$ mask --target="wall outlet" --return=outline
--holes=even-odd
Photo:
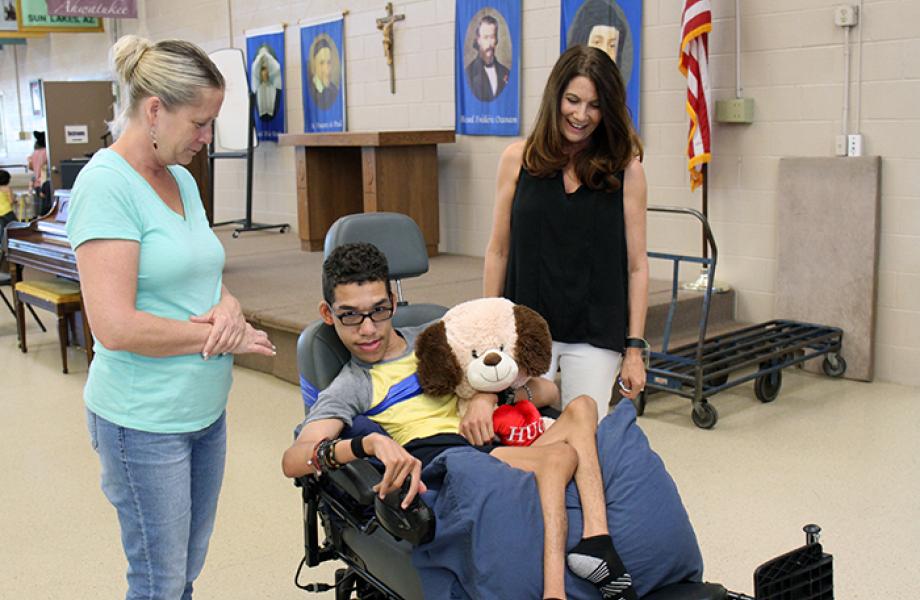
[[[754,115],[754,102],[752,98],[737,98],[728,100],[720,100],[716,101],[715,121],[722,123],[752,123]]]
[[[835,141],[835,156],[847,156],[847,136],[842,134],[836,136]]]
[[[854,5],[838,5],[834,7],[834,22],[837,27],[850,27],[855,26],[858,22],[858,7]]]
[[[850,134],[846,136],[847,138],[847,156],[862,156],[863,152],[863,136],[860,134]]]

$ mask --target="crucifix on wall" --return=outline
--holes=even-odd
[[[384,52],[389,69],[390,75],[390,88],[391,94],[395,94],[395,82],[393,42],[393,28],[395,23],[405,19],[405,14],[393,14],[393,6],[391,1],[386,4],[387,17],[376,18],[377,28],[382,31]]]

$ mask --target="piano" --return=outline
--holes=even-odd
[[[4,249],[9,268],[13,286],[22,279],[22,272],[25,267],[73,280],[79,281],[76,259],[66,234],[66,222],[71,190],[56,190],[52,207],[48,215],[27,223],[12,222],[7,228],[4,240]],[[92,358],[92,338],[87,319],[81,317],[83,334],[81,342],[90,341],[85,346],[90,362]]]
[[[73,280],[79,281],[75,255],[66,234],[66,219],[70,196],[70,190],[56,190],[51,211],[45,216],[27,223],[11,223],[7,229],[7,234],[4,248],[14,284],[22,279],[22,269],[27,267]]]

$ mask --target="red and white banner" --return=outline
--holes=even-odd
[[[687,95],[686,108],[690,121],[687,150],[688,166],[691,182],[691,190],[695,190],[703,181],[702,166],[711,160],[710,107],[710,81],[708,69],[708,36],[712,29],[711,0],[685,0],[682,18],[679,68],[687,80]]]
[[[47,0],[48,14],[58,16],[120,18],[137,18],[137,0]]]

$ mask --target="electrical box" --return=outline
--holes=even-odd
[[[834,7],[834,21],[836,26],[841,27],[852,27],[858,24],[858,7],[854,5],[838,5]]]
[[[737,98],[728,100],[720,100],[716,101],[715,121],[722,123],[752,123],[754,116],[754,102],[752,98]]]
[[[847,134],[847,156],[863,156],[863,136],[860,134]]]

